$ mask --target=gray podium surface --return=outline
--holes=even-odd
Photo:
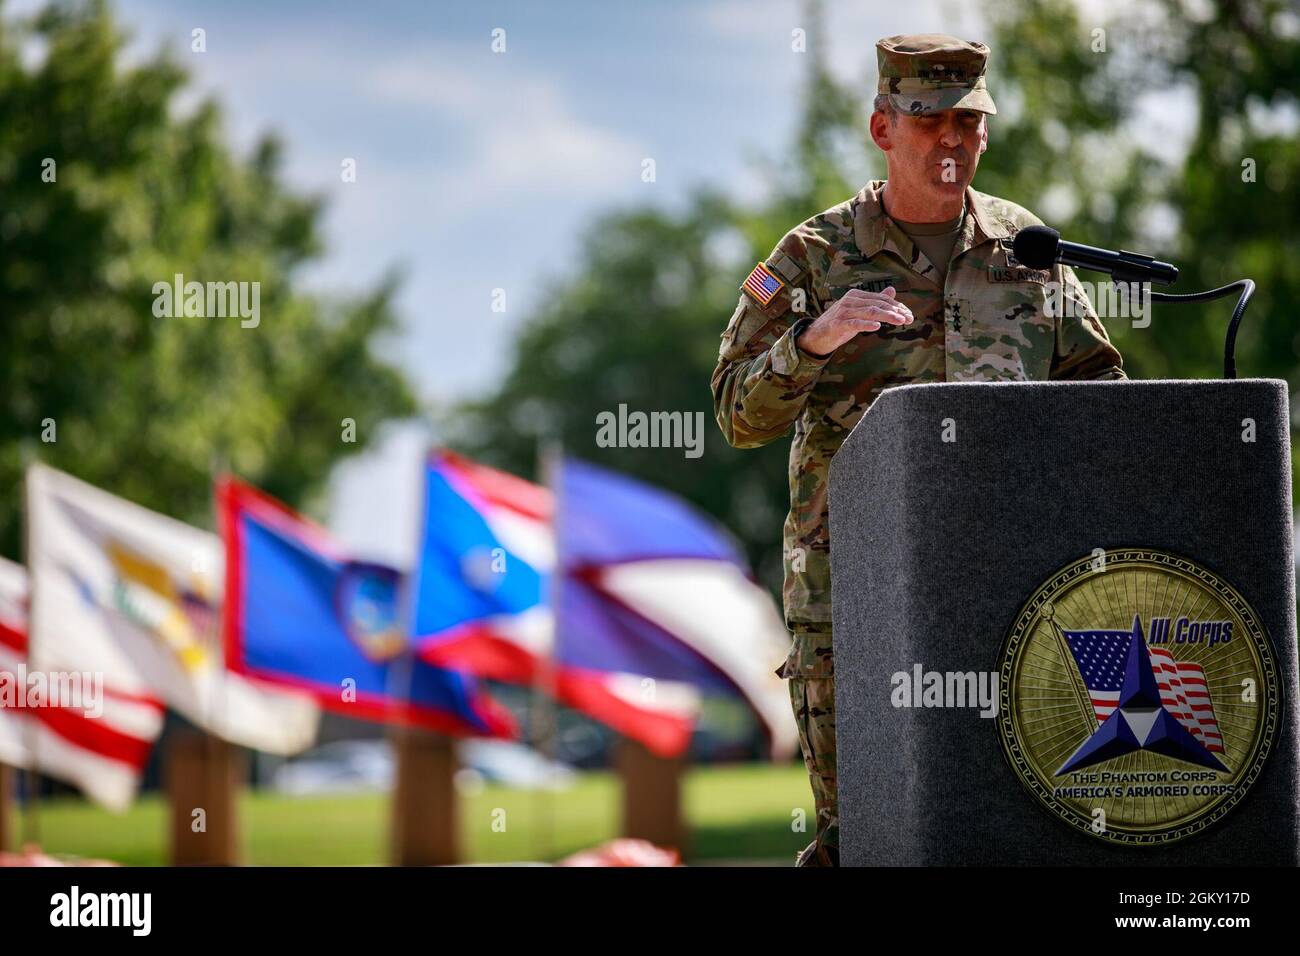
[[[1288,396],[1285,382],[1273,380],[960,384],[902,386],[883,392],[831,463],[830,506],[841,852],[844,865],[995,864],[1227,865],[1294,864],[1298,861],[1296,640]],[[891,675],[922,665],[926,671],[998,671],[1007,630],[1030,595],[1056,571],[1098,548],[1159,548],[1191,559],[1233,585],[1258,614],[1270,637],[1283,688],[1281,719],[1263,772],[1237,807],[1205,832],[1166,846],[1117,846],[1071,829],[1031,797],[1003,754],[997,719],[982,719],[974,709],[894,707]],[[1246,418],[1254,421],[1255,442],[1242,441]]]

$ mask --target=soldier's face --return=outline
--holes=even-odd
[[[980,156],[987,147],[987,127],[984,113],[972,110],[950,110],[921,116],[899,115],[893,124],[881,113],[872,117],[871,132],[878,146],[886,152],[890,178],[911,191],[937,199],[947,199],[961,196],[974,178]]]

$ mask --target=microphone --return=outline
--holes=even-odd
[[[1046,226],[1036,225],[1023,228],[1016,234],[1013,245],[1013,254],[1018,261],[1032,269],[1047,270],[1056,262],[1078,268],[1110,274],[1118,282],[1147,282],[1169,285],[1177,281],[1178,269],[1170,263],[1158,261],[1152,257],[1122,250],[1118,252],[1062,240],[1058,231]]]
[[[1013,242],[1013,256],[1022,264],[1035,270],[1049,270],[1056,261],[1073,267],[1110,274],[1117,282],[1173,284],[1178,279],[1178,269],[1170,263],[1158,261],[1151,257],[1122,250],[1118,252],[1061,240],[1059,232],[1047,226],[1035,225],[1018,230]],[[1224,358],[1224,378],[1236,379],[1235,344],[1238,327],[1255,289],[1253,280],[1243,279],[1212,290],[1183,294],[1162,293],[1146,290],[1151,300],[1186,304],[1215,300],[1239,291],[1238,302],[1233,312],[1225,339]]]

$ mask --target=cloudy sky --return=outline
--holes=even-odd
[[[364,289],[391,268],[406,276],[397,302],[403,330],[384,350],[408,371],[426,401],[445,402],[489,389],[505,367],[512,335],[536,305],[547,280],[567,273],[587,220],[613,207],[646,201],[672,208],[697,184],[710,183],[746,197],[761,189],[752,159],[781,151],[790,138],[805,59],[791,51],[791,31],[804,24],[794,0],[730,0],[633,4],[597,2],[288,2],[117,0],[136,57],[167,47],[194,72],[195,91],[219,98],[236,148],[247,149],[263,132],[274,131],[285,141],[286,178],[291,187],[325,195],[327,256],[304,278],[314,287],[336,290]],[[415,428],[391,431],[379,449],[340,467],[331,481],[329,523],[348,543],[373,556],[403,563],[410,551],[409,522],[418,479],[415,464],[428,437]],[[942,14],[938,0],[916,0],[905,7],[868,3],[828,5],[829,59],[838,74],[867,83],[874,75],[873,41],[896,32],[962,31],[969,19]],[[356,160],[357,182],[344,184],[339,173],[344,159]],[[491,311],[493,289],[505,289],[506,313]],[[205,30],[206,52],[191,51],[191,31]],[[656,182],[642,182],[642,161],[655,160]],[[493,31],[504,30],[505,53],[493,53]]]
[[[275,2],[164,0],[117,0],[136,57],[167,47],[193,70],[196,92],[220,99],[236,148],[245,149],[267,130],[286,142],[286,179],[293,188],[325,195],[327,255],[305,278],[314,288],[360,290],[394,267],[407,276],[398,299],[402,332],[384,351],[406,368],[426,401],[446,402],[489,389],[505,367],[511,338],[536,305],[548,278],[566,275],[586,222],[609,208],[646,201],[670,208],[698,184],[709,183],[745,198],[762,188],[753,159],[779,153],[791,140],[805,58],[791,50],[791,32],[804,25],[797,0],[672,0],[652,3],[566,2]],[[345,539],[376,557],[403,560],[419,452],[428,437],[409,428],[396,430],[376,451],[339,468],[331,483],[330,522]],[[904,32],[947,32],[979,39],[980,25],[963,3],[917,0],[901,4],[834,2],[827,5],[827,60],[838,77],[866,85],[875,82],[874,43],[878,37]],[[357,182],[344,184],[339,173],[346,158],[356,160]],[[191,31],[205,30],[206,52],[191,51]],[[505,289],[507,312],[491,311],[494,289]],[[655,161],[656,182],[642,182],[642,162]],[[496,30],[504,31],[505,52],[492,52]]]
[[[197,88],[221,99],[237,146],[273,129],[287,142],[287,182],[329,198],[326,231],[329,255],[310,275],[311,284],[333,289],[362,288],[394,266],[407,274],[399,302],[405,331],[392,351],[428,399],[445,400],[490,387],[503,366],[510,337],[535,304],[547,277],[565,274],[586,221],[609,207],[646,201],[672,206],[695,184],[709,181],[743,195],[759,189],[751,159],[758,152],[778,153],[789,140],[805,58],[791,51],[791,31],[802,24],[799,4],[790,0],[734,0],[624,4],[597,2],[434,3],[430,2],[189,2],[185,0],[118,0],[140,54],[166,44],[193,68]],[[936,0],[919,0],[890,12],[877,3],[829,4],[830,58],[838,73],[868,83],[874,74],[874,40],[891,32],[960,31],[961,19],[941,16]],[[341,182],[340,163],[355,158],[357,182]],[[190,51],[191,30],[205,30],[207,52]],[[491,311],[493,289],[505,289],[507,313]],[[642,161],[655,160],[656,182],[642,182]],[[492,52],[493,30],[504,30],[505,53]]]

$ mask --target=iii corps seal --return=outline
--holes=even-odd
[[[1245,795],[1267,760],[1281,714],[1280,683],[1271,646],[1256,613],[1231,585],[1189,559],[1148,548],[1119,548],[1084,556],[1050,577],[1024,604],[1006,637],[1001,666],[999,724],[1004,750],[1018,778],[1047,810],[1082,833],[1123,845],[1162,845],[1202,832],[1222,819]]]

